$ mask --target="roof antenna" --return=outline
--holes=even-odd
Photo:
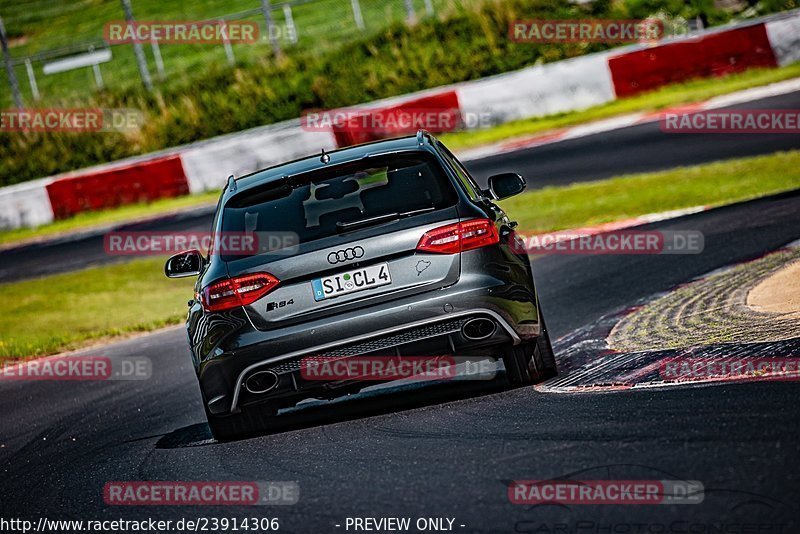
[[[237,189],[235,178],[233,174],[232,174],[228,176],[227,188],[229,192],[235,192]]]
[[[330,160],[330,156],[326,153],[324,148],[321,149],[321,154],[320,161],[323,163],[327,164]]]

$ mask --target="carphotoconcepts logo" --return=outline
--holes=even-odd
[[[140,231],[138,232],[110,232],[104,235],[104,249],[106,254],[127,256],[132,255],[156,255],[173,254],[192,249],[207,251],[210,255],[239,256],[248,256],[267,253],[286,255],[295,254],[299,243],[298,233],[290,232],[151,232]]]
[[[75,133],[84,132],[95,133],[118,132],[127,132],[139,130],[144,123],[144,115],[140,110],[124,108],[43,108],[39,109],[10,109],[0,110],[0,131],[11,132],[71,132]]]
[[[421,128],[434,133],[454,132],[458,130],[488,127],[494,124],[491,113],[487,112],[478,113],[464,112],[457,108],[409,108],[400,107],[389,109],[354,108],[305,112],[301,117],[301,128],[307,131],[318,131],[345,130],[350,132],[380,135],[396,135],[415,132]]]
[[[800,134],[800,110],[783,109],[773,110],[765,109],[761,110],[753,109],[726,109],[724,110],[713,110],[678,112],[667,112],[662,114],[660,122],[661,130],[667,133],[713,133],[726,134],[735,133],[750,134],[754,133],[775,134]]]
[[[109,44],[149,43],[154,42],[162,44],[220,44],[224,43],[241,44],[252,44],[257,42],[259,37],[259,24],[254,21],[142,21],[130,22],[119,20],[106,23],[104,30],[104,40]]]
[[[700,481],[665,480],[523,480],[511,482],[508,487],[508,498],[512,504],[532,505],[548,503],[570,505],[649,505],[700,504],[704,498],[704,487]]]
[[[516,522],[511,531],[517,534],[771,534],[789,534],[786,522],[753,519],[749,521],[734,521],[724,517],[713,521],[678,519],[662,521],[658,520],[599,521],[588,515],[569,522],[548,522],[534,517]]]
[[[0,366],[0,381],[97,381],[120,380],[148,380],[152,375],[152,361],[147,357],[136,357],[112,358],[96,356],[55,356],[46,358],[27,361],[15,361],[3,362]]]
[[[704,250],[704,233],[697,231],[661,231],[627,230],[594,233],[590,231],[568,230],[528,236],[524,236],[517,231],[512,245],[518,252],[532,254],[556,254],[601,255],[615,254],[622,255],[651,254],[698,254]]]
[[[496,366],[494,361],[451,356],[377,356],[345,357],[312,356],[301,359],[301,377],[306,380],[317,381],[357,380],[368,381],[390,381],[408,379],[423,381],[440,380],[491,380],[496,375]]]
[[[662,361],[659,370],[660,377],[666,381],[702,381],[725,380],[750,380],[754,379],[769,380],[800,380],[800,358],[795,357],[785,358],[689,358],[677,357]]]
[[[646,41],[655,41],[665,37],[664,23],[659,19],[613,20],[580,19],[570,20],[517,20],[509,23],[509,37],[512,41],[522,43],[568,43],[572,42],[595,43],[630,43]]]
[[[246,506],[269,505],[293,505],[299,501],[299,484],[294,481],[263,481],[259,482],[237,481],[220,481],[214,482],[198,481],[114,481],[105,484],[103,491],[103,499],[105,504],[113,506]]]

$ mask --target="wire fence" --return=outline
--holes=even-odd
[[[210,66],[261,61],[282,53],[301,49],[312,54],[319,54],[350,41],[378,32],[393,23],[417,20],[435,15],[442,10],[462,7],[470,0],[293,0],[279,3],[267,0],[199,0],[193,11],[178,10],[157,0],[108,0],[98,8],[89,2],[83,15],[50,0],[3,0],[0,7],[10,47],[6,56],[6,68],[0,76],[0,107],[7,108],[16,104],[8,69],[13,70],[23,106],[34,107],[45,102],[79,102],[98,89],[140,86],[148,76],[154,86],[191,81],[196,70]],[[141,45],[145,74],[138,63],[134,44],[109,44],[104,37],[104,28],[108,23],[126,20],[123,4],[129,1],[136,21],[171,21],[229,23],[250,22],[259,26],[258,39],[252,43],[242,42],[163,44],[155,40]],[[51,26],[45,34],[28,37],[25,29]],[[231,7],[244,9],[231,12]]]

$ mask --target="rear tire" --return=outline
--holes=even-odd
[[[558,375],[557,365],[550,337],[546,325],[544,317],[541,313],[541,308],[539,312],[542,333],[537,339],[537,348],[542,371],[541,381],[554,377]]]
[[[509,346],[503,359],[507,377],[509,382],[512,386],[520,386],[536,384],[557,376],[557,366],[549,335],[544,319],[540,310],[541,334],[534,340],[526,341],[514,346]]]
[[[228,441],[246,437],[261,433],[269,429],[277,411],[268,405],[258,406],[242,408],[239,413],[223,416],[212,415],[206,407],[206,414],[209,428],[214,439],[218,441]]]

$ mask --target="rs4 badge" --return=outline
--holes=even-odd
[[[268,302],[266,309],[267,312],[290,305],[294,305],[294,301],[295,300],[291,299],[287,301]]]

